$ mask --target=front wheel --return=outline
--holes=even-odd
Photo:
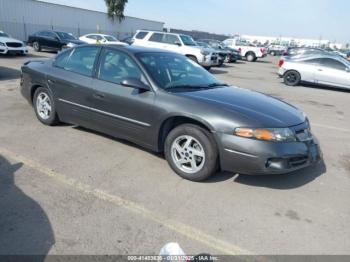
[[[301,79],[301,78],[300,74],[296,71],[292,70],[293,71],[287,71],[284,76],[284,83],[289,86],[296,86],[300,83]]]
[[[33,99],[33,104],[36,115],[39,121],[46,125],[50,125],[51,126],[57,124],[59,121],[56,111],[56,109],[53,97],[48,89],[40,87],[35,91]]]
[[[165,156],[171,168],[180,176],[186,179],[197,182],[205,180],[216,172],[218,160],[218,153],[215,141],[209,132],[199,126],[191,124],[186,124],[179,126],[172,130],[167,137],[165,143]]]
[[[42,48],[41,47],[40,43],[36,41],[33,43],[33,47],[36,52],[40,52]]]

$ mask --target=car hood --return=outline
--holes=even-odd
[[[180,95],[207,103],[215,107],[215,109],[224,110],[223,114],[232,113],[232,117],[240,115],[239,116],[243,117],[250,126],[259,125],[254,127],[268,127],[272,128],[276,127],[291,127],[303,123],[305,120],[305,116],[300,110],[293,106],[282,101],[261,93],[252,91],[246,89],[235,87],[223,87],[213,89],[190,92],[185,92],[178,94]]]
[[[9,42],[24,43],[22,41],[12,38],[6,37],[0,37],[0,42]]]

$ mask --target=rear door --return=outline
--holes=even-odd
[[[348,65],[336,59],[328,58],[322,58],[317,66],[317,69],[315,78],[316,82],[321,84],[334,86],[346,88],[350,88],[350,73]]]
[[[147,46],[149,47],[163,49],[167,49],[167,45],[163,40],[165,36],[165,34],[163,33],[159,33],[155,32],[154,34],[153,32],[147,41]]]
[[[92,77],[97,55],[99,53],[100,47],[90,46],[80,47],[64,52],[56,58],[51,71],[47,77],[47,81],[57,100],[57,110],[66,122],[77,124],[88,127],[93,127],[94,119],[96,119],[96,114],[89,109],[92,105],[92,100],[93,88]]]
[[[50,31],[45,31],[40,35],[42,35],[42,39],[43,43],[42,45],[51,49],[61,49],[62,44],[61,43],[57,35],[54,33]]]

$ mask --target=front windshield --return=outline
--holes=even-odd
[[[170,91],[193,91],[200,90],[204,88],[211,88],[222,85],[218,81],[217,79],[199,65],[184,56],[170,53],[141,53],[137,55],[146,69],[148,73],[160,88]]]
[[[56,32],[60,39],[69,40],[76,40],[77,38],[70,34],[63,32]]]
[[[197,45],[195,41],[194,41],[192,37],[185,35],[180,35],[180,37],[181,39],[184,44],[184,45],[189,46],[195,46]]]
[[[111,36],[105,36],[105,39],[107,39],[107,41],[118,41],[115,37]]]
[[[0,33],[0,37],[9,37],[9,35],[5,33],[1,32]]]

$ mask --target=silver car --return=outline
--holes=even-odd
[[[350,89],[350,62],[343,58],[337,55],[319,54],[318,54],[293,58],[283,57],[279,62],[279,70],[278,72],[279,76],[284,78],[284,84],[291,86],[296,86],[302,82],[306,82],[321,85],[331,86]]]

